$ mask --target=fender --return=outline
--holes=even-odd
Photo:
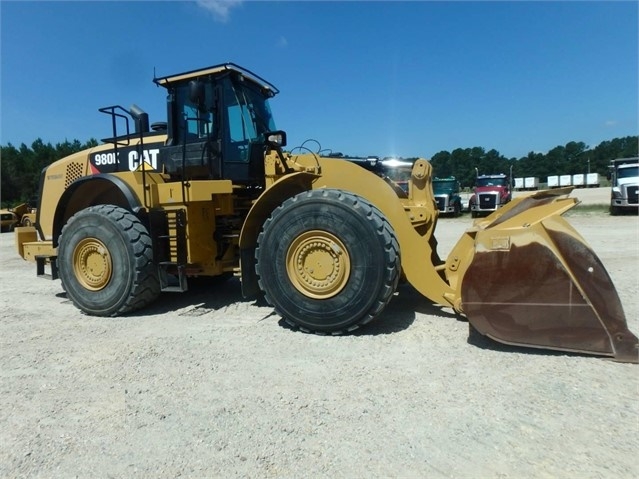
[[[376,174],[366,170],[353,163],[337,159],[320,158],[321,177],[313,183],[313,188],[333,188],[342,189],[361,196],[379,209],[383,214],[396,234],[400,249],[402,271],[408,281],[415,289],[435,303],[444,306],[454,306],[458,301],[459,295],[455,288],[440,273],[439,258],[436,251],[436,242],[432,241],[438,216],[438,212],[432,191],[432,166],[424,159],[417,159],[414,164],[409,185],[409,201],[403,204],[391,186]],[[417,229],[413,223],[423,225]],[[411,210],[411,205],[417,208]],[[410,220],[409,215],[415,217]]]
[[[137,215],[144,209],[138,197],[128,184],[118,177],[111,174],[100,174],[81,178],[72,183],[61,196],[55,211],[53,226],[53,246],[57,247],[59,237],[65,223],[77,212],[90,206],[101,204],[113,204],[126,209]]]
[[[249,297],[259,291],[255,271],[255,250],[260,229],[272,211],[286,199],[309,189],[333,188],[342,189],[357,194],[377,207],[385,216],[396,233],[402,255],[402,270],[409,282],[421,293],[436,303],[446,306],[454,305],[458,302],[459,294],[440,274],[436,267],[427,267],[436,253],[435,246],[429,242],[435,226],[437,211],[430,186],[431,166],[426,160],[419,160],[413,168],[410,191],[418,189],[422,191],[423,198],[418,201],[422,207],[415,211],[424,218],[414,218],[422,222],[427,231],[423,236],[416,230],[392,187],[376,174],[366,170],[353,163],[337,159],[319,158],[321,174],[298,173],[282,178],[264,193],[249,212],[240,236],[240,254],[243,296]]]
[[[317,179],[317,175],[304,172],[300,172],[283,177],[275,183],[262,194],[251,208],[245,220],[241,230],[239,241],[242,294],[246,298],[255,296],[259,291],[255,269],[255,251],[258,236],[262,226],[273,211],[287,199],[305,191],[312,189],[312,182]]]

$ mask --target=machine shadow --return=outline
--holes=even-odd
[[[414,322],[416,318],[416,313],[435,316],[448,319],[461,319],[457,315],[450,313],[438,306],[433,304],[411,286],[406,283],[399,285],[394,296],[379,317],[357,329],[350,333],[343,334],[353,336],[375,336],[396,333],[408,329]],[[306,333],[293,326],[290,325],[284,320],[280,318],[279,323],[280,327],[305,334]]]
[[[600,357],[582,353],[542,349],[504,344],[482,335],[473,328],[464,317],[432,303],[408,284],[400,284],[393,298],[379,317],[358,329],[348,334],[354,337],[393,334],[407,329],[414,323],[417,313],[467,323],[469,328],[467,343],[480,349],[500,352],[542,356]],[[242,296],[240,282],[237,278],[222,280],[218,278],[202,278],[190,283],[188,293],[163,293],[154,303],[143,309],[121,317],[143,317],[184,310],[178,314],[182,316],[200,316],[209,312],[225,308],[234,303],[246,303],[269,310],[261,320],[272,318],[277,320],[280,327],[302,334],[308,334],[289,324],[278,316],[262,296],[256,298],[246,299]],[[65,291],[61,291],[55,295],[64,302],[70,302]]]
[[[406,283],[399,285],[393,298],[378,318],[352,333],[355,336],[371,336],[396,333],[404,330],[408,328],[414,323],[417,313],[426,315],[439,317],[445,319],[457,319],[458,316],[434,304],[417,291],[410,285]]]
[[[224,308],[234,303],[241,303],[254,304],[258,306],[268,306],[263,299],[256,300],[255,298],[247,299],[242,296],[239,278],[224,279],[216,277],[208,277],[189,281],[189,290],[183,293],[163,292],[156,301],[142,310],[134,312],[130,316],[146,316],[166,313],[186,309],[180,314],[188,316],[188,310],[198,310],[200,314],[193,314],[198,316],[208,312]]]

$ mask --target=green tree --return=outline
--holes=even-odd
[[[83,144],[77,140],[70,142],[66,140],[53,146],[49,143],[45,143],[38,137],[29,147],[23,143],[17,148],[10,143],[6,146],[0,146],[1,169],[0,173],[0,198],[3,207],[10,206],[25,202],[29,202],[31,198],[37,196],[41,173],[44,168],[57,160],[84,149],[96,146],[98,143],[94,138]]]

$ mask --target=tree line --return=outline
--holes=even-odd
[[[85,143],[75,140],[58,143],[54,146],[50,143],[44,143],[39,137],[29,147],[23,143],[17,148],[10,143],[5,146],[0,146],[0,196],[2,207],[4,208],[22,203],[29,203],[33,206],[38,193],[40,177],[43,168],[60,159],[87,148],[98,146],[97,140],[91,139]]]
[[[442,177],[455,176],[465,188],[472,186],[477,172],[481,174],[509,174],[512,166],[513,177],[536,177],[544,184],[548,176],[575,174],[598,173],[605,178],[609,171],[608,166],[613,158],[638,157],[639,136],[629,136],[602,142],[592,149],[584,143],[572,141],[563,146],[556,146],[544,154],[531,152],[525,157],[518,158],[506,158],[494,149],[487,151],[483,148],[478,147],[437,152],[431,159],[435,176]]]
[[[473,185],[476,172],[483,174],[509,173],[512,166],[513,177],[538,177],[541,183],[549,176],[554,175],[588,173],[598,173],[605,177],[608,172],[608,165],[613,158],[638,157],[639,136],[629,136],[605,141],[592,148],[581,142],[572,141],[563,146],[557,146],[545,153],[530,152],[527,156],[520,158],[506,158],[493,148],[487,151],[484,147],[458,148],[452,151],[441,151],[432,156],[431,161],[435,175],[441,177],[455,176],[465,188]],[[17,148],[10,143],[0,147],[1,172],[0,177],[0,196],[2,207],[13,206],[20,203],[31,202],[37,196],[40,177],[43,168],[57,160],[87,148],[98,146],[97,140],[91,139],[84,143],[77,140],[67,141],[53,145],[38,138],[29,147],[23,143]]]

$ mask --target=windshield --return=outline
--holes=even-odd
[[[433,189],[435,194],[442,192],[448,192],[456,189],[456,180],[437,180],[433,182]]]
[[[227,120],[229,127],[230,142],[242,142],[263,139],[264,132],[276,130],[275,124],[267,98],[251,84],[235,82],[226,82],[224,87],[225,103],[227,110]]]
[[[507,184],[507,178],[477,178],[476,185],[477,187],[496,186],[506,186]]]
[[[633,167],[619,168],[618,170],[617,175],[618,179],[635,177],[639,176],[639,166],[631,166]]]

